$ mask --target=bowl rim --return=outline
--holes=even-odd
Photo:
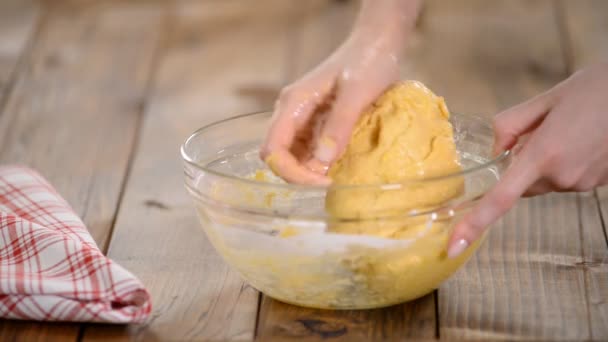
[[[398,190],[405,186],[410,186],[416,184],[422,184],[454,178],[472,174],[479,171],[495,166],[506,159],[512,154],[512,150],[508,149],[502,152],[485,162],[470,168],[464,169],[458,172],[450,173],[438,176],[419,179],[412,179],[394,183],[366,184],[343,184],[337,185],[331,184],[327,186],[323,185],[309,185],[290,183],[273,183],[235,176],[207,168],[196,161],[188,154],[186,150],[189,143],[198,136],[208,130],[225,123],[245,118],[271,114],[272,110],[263,110],[233,116],[212,122],[199,128],[189,135],[180,146],[180,153],[183,161],[189,165],[203,172],[225,180],[257,186],[264,187],[303,192],[310,191],[324,191],[329,188],[338,190],[345,189],[361,189]],[[454,115],[470,118],[487,127],[491,126],[488,122],[489,120],[480,116],[472,114],[450,113],[450,118]]]

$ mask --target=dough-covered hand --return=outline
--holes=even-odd
[[[351,35],[329,58],[299,80],[283,89],[276,104],[272,123],[261,151],[261,157],[279,176],[292,183],[326,185],[331,181],[325,176],[328,167],[339,155],[347,145],[353,128],[363,110],[370,104],[389,86],[399,78],[399,67],[398,60],[408,27],[408,23],[413,22],[417,9],[417,1],[397,0],[387,0],[373,1],[369,0],[363,2],[359,18]]]
[[[511,148],[520,142],[512,164],[494,188],[483,197],[478,205],[469,212],[455,228],[450,240],[449,256],[453,257],[459,254],[471,243],[481,236],[484,230],[512,207],[519,197],[536,195],[554,191],[587,191],[608,182],[608,63],[593,66],[580,71],[547,92],[498,115],[495,121],[495,151],[499,152]]]

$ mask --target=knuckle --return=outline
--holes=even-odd
[[[305,87],[297,83],[295,83],[285,87],[280,91],[277,102],[276,101],[275,106],[280,107],[281,105],[285,105],[301,103],[306,103],[311,100],[312,94],[308,87]]]
[[[351,69],[347,68],[344,68],[338,75],[338,80],[341,82],[348,82],[352,80],[357,74],[357,72]]]
[[[502,213],[508,211],[513,204],[516,198],[516,196],[508,190],[502,192],[491,198],[490,202],[490,206],[497,212]]]
[[[579,183],[578,171],[571,170],[567,171],[564,169],[559,169],[553,173],[550,178],[552,182],[557,187],[564,190],[575,189]]]
[[[585,192],[592,191],[594,188],[595,187],[591,184],[587,182],[582,182],[584,183],[578,183],[572,190],[576,191],[577,192]]]
[[[269,156],[277,151],[277,149],[275,145],[272,141],[265,141],[260,147],[259,152],[259,156],[265,161]]]
[[[511,124],[510,119],[507,113],[503,113],[498,115],[494,118],[493,125],[494,131],[499,134],[506,134],[510,128]]]
[[[463,221],[467,224],[460,228],[459,234],[465,237],[470,241],[474,241],[478,239],[483,233],[486,229],[488,225],[484,221],[480,220],[478,215],[474,216],[469,216]]]
[[[292,99],[294,91],[294,87],[293,85],[289,85],[281,89],[281,90],[279,94],[279,101],[288,101],[291,97]]]
[[[542,151],[541,160],[541,166],[543,170],[559,170],[563,164],[563,158],[560,147],[554,146],[550,147],[541,148],[540,151]]]
[[[507,210],[510,206],[511,201],[509,197],[508,196],[504,194],[499,194],[501,195],[496,196],[491,200],[491,204],[493,208],[498,211],[502,212]]]
[[[504,144],[512,140],[516,140],[518,138],[514,132],[513,125],[509,117],[505,114],[501,114],[496,117],[493,122],[493,129],[495,137],[495,143],[499,145]]]
[[[480,232],[482,232],[484,228],[483,224],[482,224],[476,220],[470,220],[468,224],[468,228],[466,232],[465,232],[469,237],[471,240],[475,240]]]
[[[288,101],[302,98],[307,92],[306,87],[298,82],[297,82],[286,86],[282,88],[279,94],[279,99],[282,100]]]
[[[267,146],[266,145],[262,145],[259,151],[259,155],[262,160],[265,160],[270,154],[270,152]]]
[[[596,187],[599,182],[598,182],[594,179],[591,177],[583,177],[578,179],[580,180],[577,182],[573,188],[574,191],[583,192],[591,191]]]

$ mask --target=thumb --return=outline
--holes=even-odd
[[[461,254],[469,246],[480,237],[486,228],[507,212],[524,193],[540,176],[540,172],[533,162],[529,148],[524,148],[512,165],[505,173],[503,177],[455,227],[448,243],[448,257],[454,258]]]
[[[290,90],[283,90],[275,106],[275,111],[264,142],[261,147],[260,152],[260,157],[276,175],[291,183],[325,185],[329,184],[329,180],[324,176],[305,167],[291,149],[296,138],[296,131],[301,126],[309,119],[314,110],[316,103],[307,96],[300,95],[309,93],[300,89],[303,87],[289,88]]]
[[[494,122],[494,133],[495,137],[494,148],[496,154],[513,147],[520,136],[529,132],[536,128],[538,124],[542,121],[553,105],[555,97],[554,91],[556,90],[552,89],[527,101],[506,110],[496,115]]]

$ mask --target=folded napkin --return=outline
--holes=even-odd
[[[103,255],[90,235],[83,223],[66,202],[46,180],[32,170],[18,166],[0,167],[0,317],[6,318],[51,321],[79,321],[117,323],[143,322],[150,315],[151,307],[149,294],[138,279],[129,272]]]

